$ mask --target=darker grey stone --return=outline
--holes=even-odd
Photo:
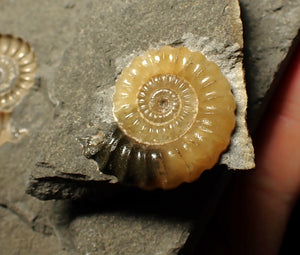
[[[253,130],[257,125],[264,108],[264,99],[277,75],[282,63],[285,59],[299,31],[300,17],[300,0],[264,0],[258,1],[244,0],[240,0],[241,6],[242,16],[244,27],[245,51],[245,63],[246,79],[249,99],[248,120],[249,127]]]

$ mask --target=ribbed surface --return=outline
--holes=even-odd
[[[116,90],[113,101],[114,105],[114,114],[118,128],[105,138],[103,142],[105,148],[98,153],[98,161],[108,173],[116,175],[121,182],[136,185],[145,189],[161,188],[166,189],[174,188],[184,182],[191,182],[197,179],[204,170],[212,168],[218,161],[221,154],[228,147],[235,124],[235,104],[230,85],[215,63],[206,60],[203,55],[198,52],[192,52],[183,47],[177,48],[167,46],[157,50],[150,50],[143,55],[135,58],[129,66],[123,70],[121,77],[116,83]],[[124,134],[116,140],[115,132]],[[104,161],[99,158],[107,157]]]
[[[26,95],[31,86],[34,84],[35,72],[37,67],[35,55],[30,45],[21,38],[17,38],[11,35],[4,35],[0,34],[0,111],[4,111],[9,112],[20,102],[24,95]]]
[[[122,133],[120,129],[115,125],[110,131],[110,133],[106,135],[99,145],[99,151],[92,157],[97,161],[100,169],[103,169],[103,173],[114,175],[118,178],[119,182],[129,185],[137,186],[144,189],[151,189],[161,187],[161,183],[167,182],[166,176],[166,171],[164,168],[162,153],[157,149],[152,148],[147,145],[139,144]]]

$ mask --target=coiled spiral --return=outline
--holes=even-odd
[[[231,91],[231,86],[216,64],[209,61],[199,52],[192,52],[184,47],[174,48],[167,46],[157,50],[149,50],[144,54],[135,58],[129,66],[123,70],[120,78],[115,85],[115,93],[113,99],[113,113],[117,124],[104,138],[98,147],[99,151],[94,157],[98,163],[103,172],[115,175],[122,182],[138,186],[144,189],[162,188],[167,189],[175,188],[184,182],[191,182],[197,179],[204,170],[212,168],[218,161],[221,154],[230,144],[231,134],[235,126],[235,101]]]
[[[30,45],[22,39],[15,37],[11,35],[4,35],[0,34],[0,112],[11,112],[15,106],[19,104],[22,99],[28,92],[34,83],[35,76],[35,72],[37,68],[35,55]]]

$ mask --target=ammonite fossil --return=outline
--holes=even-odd
[[[235,101],[231,91],[231,86],[216,64],[209,61],[199,52],[192,52],[184,47],[174,48],[166,46],[158,50],[149,50],[144,54],[135,58],[129,66],[123,70],[120,78],[115,85],[115,93],[113,99],[113,112],[116,124],[109,133],[102,135],[94,145],[95,151],[91,153],[104,173],[115,175],[122,183],[134,185],[144,189],[152,189],[156,188],[169,189],[174,188],[185,182],[191,182],[197,179],[204,170],[212,168],[218,161],[220,156],[230,143],[231,134],[235,126]]]
[[[21,100],[28,92],[29,88],[34,84],[35,74],[36,68],[37,68],[35,55],[30,45],[22,39],[15,37],[11,35],[4,35],[0,34],[0,111],[5,112],[10,112]]]

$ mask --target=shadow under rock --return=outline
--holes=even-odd
[[[95,186],[90,197],[88,193],[83,199],[70,202],[70,212],[73,218],[85,215],[88,215],[115,211],[135,214],[148,215],[146,214],[172,218],[197,219],[199,215],[202,211],[207,212],[212,212],[215,208],[213,204],[217,203],[220,196],[223,192],[232,174],[232,171],[228,171],[225,166],[220,166],[214,169],[204,172],[199,180],[190,184],[182,184],[178,189],[163,191],[165,190],[145,191],[134,188],[121,188],[109,197],[108,195],[106,199],[102,198],[98,200],[96,195],[97,191]],[[105,192],[101,186],[100,192]]]
[[[61,229],[65,229],[62,226],[68,227],[72,221],[79,217],[105,214],[110,213],[120,215],[120,217],[140,217],[157,221],[163,220],[172,223],[186,224],[187,223],[191,226],[190,235],[186,243],[179,253],[180,255],[189,254],[193,254],[192,252],[197,245],[204,234],[215,213],[217,207],[235,171],[230,171],[224,166],[218,166],[211,170],[204,172],[197,182],[189,184],[183,184],[177,189],[166,191],[161,190],[151,191],[143,191],[135,188],[119,187],[117,192],[113,192],[110,196],[98,196],[102,199],[97,199],[97,190],[94,186],[91,196],[87,192],[83,199],[72,201],[58,201],[59,205],[56,206],[51,218],[53,224]],[[101,185],[99,192],[106,192]]]

